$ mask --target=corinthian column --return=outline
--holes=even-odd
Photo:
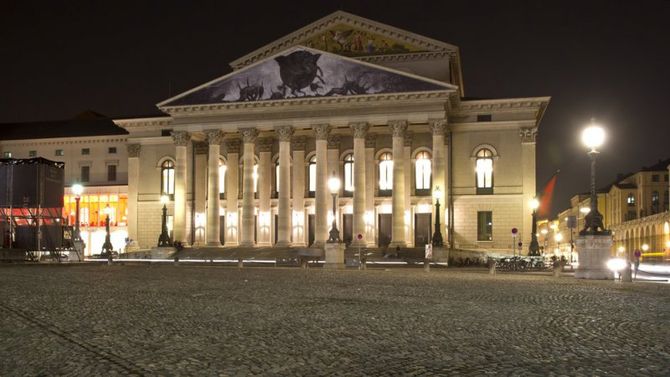
[[[232,139],[226,143],[227,150],[226,181],[225,179],[226,189],[226,214],[225,227],[226,229],[224,246],[239,246],[239,216],[238,212],[239,176],[239,163],[240,139]]]
[[[172,135],[176,151],[175,174],[175,189],[174,212],[174,241],[178,241],[185,245],[188,244],[187,235],[187,210],[186,206],[187,170],[187,147],[191,137],[190,133],[183,131],[173,131]]]
[[[353,225],[352,223],[353,237],[352,246],[357,247],[366,247],[366,226],[365,222],[366,200],[366,157],[365,140],[369,127],[368,123],[364,122],[350,124],[350,126],[353,130],[354,136],[353,142],[354,150],[354,178],[353,209]],[[358,241],[357,234],[363,235],[363,239]]]
[[[220,145],[223,135],[220,130],[207,130],[205,132],[209,146],[208,155],[207,209],[207,223],[206,234],[207,246],[213,247],[217,247],[221,246],[220,239],[220,222],[219,207],[220,209],[219,167]]]
[[[305,214],[304,210],[305,180],[305,145],[306,141],[304,136],[293,137],[292,147],[293,159],[292,189],[293,205],[293,217],[291,222],[293,231],[292,246],[305,247]]]
[[[242,128],[240,131],[243,137],[244,148],[243,153],[243,182],[242,217],[242,227],[240,247],[254,247],[254,191],[253,178],[254,152],[255,142],[259,132],[254,128]]]
[[[315,241],[314,246],[323,247],[328,237],[328,201],[329,197],[327,184],[328,174],[327,157],[328,137],[330,130],[330,126],[326,124],[314,125],[316,140],[316,178],[315,207]]]
[[[283,126],[275,128],[279,141],[279,170],[278,215],[278,230],[277,247],[285,247],[290,245],[290,221],[291,219],[290,212],[290,154],[291,138],[294,132],[292,126]]]
[[[404,145],[404,138],[408,126],[407,121],[401,120],[390,121],[389,125],[392,131],[393,148],[392,152],[393,156],[393,178],[392,201],[392,239],[389,247],[393,248],[406,246],[405,235],[405,221],[404,217],[405,207],[405,183],[403,157]]]
[[[274,140],[271,138],[262,138],[258,140],[259,148],[259,155],[258,178],[257,184],[258,188],[258,199],[259,203],[258,220],[259,226],[257,234],[257,246],[271,246],[271,203],[272,171],[271,156]]]
[[[441,228],[440,231],[444,239],[447,234],[446,229],[446,212],[447,206],[446,197],[448,188],[446,184],[446,159],[445,136],[445,128],[447,123],[447,119],[431,119],[429,123],[432,133],[432,148],[433,152],[432,167],[432,176],[433,210],[435,210],[435,204],[439,199],[440,205],[440,213],[434,213],[434,219],[439,216]],[[439,197],[435,195],[436,190],[439,186],[440,193]]]
[[[127,144],[128,160],[128,202],[127,206],[128,212],[127,220],[128,228],[128,238],[132,240],[131,245],[136,248],[138,239],[138,219],[137,214],[138,194],[140,175],[139,159],[141,148],[141,144]]]

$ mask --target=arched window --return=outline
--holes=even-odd
[[[218,172],[219,176],[219,192],[221,195],[225,194],[225,184],[226,180],[225,180],[227,168],[224,161],[220,159],[219,162]]]
[[[351,193],[354,191],[354,157],[352,153],[348,153],[344,158],[344,190],[346,194],[348,192]]]
[[[393,189],[393,162],[392,153],[387,152],[380,155],[379,170],[379,188],[380,192],[384,191],[389,192]]]
[[[310,198],[315,196],[316,186],[316,157],[315,155],[310,158],[308,168],[308,190]]]
[[[258,185],[258,165],[256,162],[253,167],[253,171],[252,175],[253,179],[253,185],[254,193],[257,193]]]
[[[173,196],[174,194],[175,182],[174,178],[175,166],[173,160],[165,160],[161,165],[161,194]]]
[[[426,151],[422,151],[416,155],[415,169],[415,173],[416,191],[417,195],[429,195],[431,186],[431,157],[430,153]]]
[[[480,149],[476,155],[476,194],[493,194],[493,153],[488,149]]]

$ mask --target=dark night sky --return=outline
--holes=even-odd
[[[324,1],[252,1],[180,2],[159,1],[109,2],[78,1],[37,3],[11,0],[3,2],[0,23],[0,123],[70,118],[88,108],[111,117],[156,114],[155,103],[229,72],[229,62],[338,9],[459,46],[462,52],[466,96],[490,98],[503,97],[552,96],[552,100],[540,127],[538,142],[538,191],[557,168],[561,170],[553,211],[567,207],[570,195],[588,190],[588,157],[579,142],[579,132],[592,116],[607,127],[609,137],[599,160],[599,186],[614,179],[617,172],[630,172],[669,156],[670,128],[666,117],[670,81],[670,1],[562,1],[552,6],[539,1]]]

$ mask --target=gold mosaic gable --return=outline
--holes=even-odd
[[[308,47],[349,57],[354,57],[378,55],[385,55],[400,54],[418,52],[426,52],[427,50],[413,45],[388,38],[384,36],[344,24],[338,24],[314,36],[301,43]]]

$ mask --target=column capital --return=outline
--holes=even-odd
[[[329,124],[318,124],[313,126],[313,129],[315,133],[317,141],[318,140],[327,140],[330,132],[331,128]]]
[[[172,130],[171,135],[176,146],[187,146],[187,145],[191,139],[191,134],[185,131],[173,131]]]
[[[393,137],[404,137],[407,129],[408,127],[408,122],[405,120],[392,120],[388,122],[389,127],[391,128]]]
[[[193,145],[194,149],[196,154],[207,154],[209,145],[205,142],[195,142],[194,140]]]
[[[328,145],[327,148],[330,149],[339,149],[340,141],[340,136],[338,135],[330,135],[327,140]]]
[[[226,145],[227,153],[240,153],[240,144],[241,144],[239,139],[231,139],[226,142]]]
[[[260,138],[258,139],[259,143],[259,151],[262,152],[271,152],[274,143],[274,139],[269,137],[263,137],[265,138]]]
[[[223,133],[221,130],[215,129],[211,129],[209,130],[205,130],[204,133],[205,133],[208,144],[220,144],[223,138]]]
[[[306,141],[306,137],[304,136],[297,136],[292,139],[292,143],[291,147],[293,151],[305,151]]]
[[[537,127],[529,127],[527,128],[520,128],[519,130],[519,134],[521,138],[521,142],[524,143],[535,143],[536,141],[537,131]]]
[[[129,144],[127,145],[127,149],[128,157],[131,158],[136,158],[140,157],[141,145],[139,144]]]
[[[294,132],[294,130],[292,126],[278,126],[274,128],[280,142],[283,141],[291,141],[292,136]]]
[[[445,134],[445,130],[447,123],[447,119],[430,119],[429,122],[430,127],[433,135],[443,135]]]
[[[257,129],[255,128],[240,128],[239,131],[241,133],[243,140],[244,143],[253,143],[255,142],[257,138],[259,133]]]
[[[354,138],[365,138],[366,135],[370,127],[368,122],[354,122],[349,124],[350,128],[352,128],[354,134]]]
[[[376,146],[376,139],[377,135],[373,134],[367,134],[365,140],[365,147],[368,148],[375,148]]]
[[[405,133],[404,142],[404,146],[408,147],[407,146],[411,147],[412,146],[413,138],[413,133],[409,132],[407,132]]]

